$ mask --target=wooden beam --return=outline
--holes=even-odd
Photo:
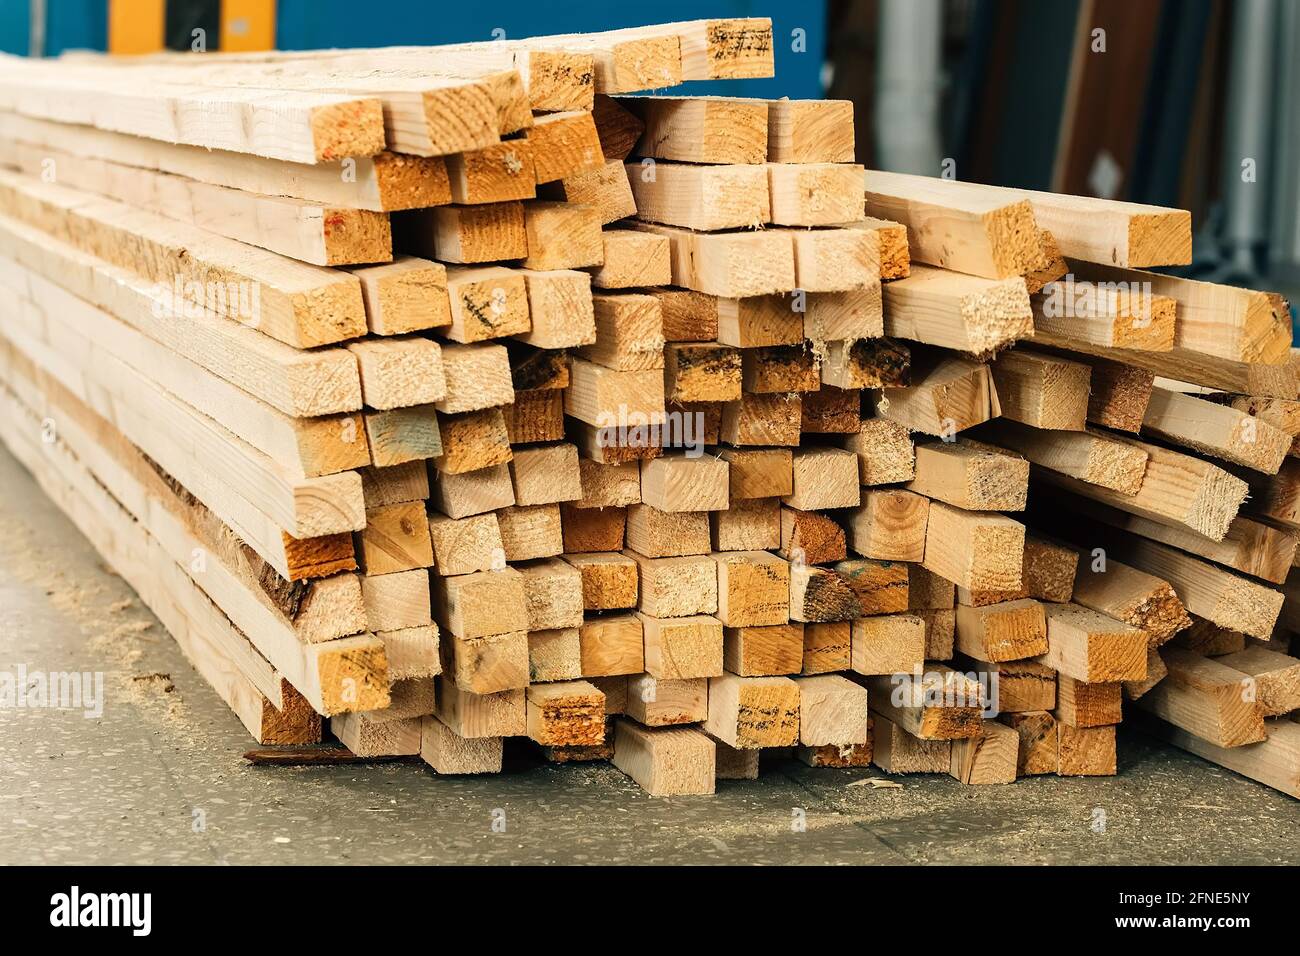
[[[1021,276],[1047,264],[1038,235],[1038,229],[1031,206],[1025,199],[1009,199],[989,193],[985,188],[949,180],[871,170],[866,177],[866,214],[899,222],[908,227],[908,246],[913,259],[959,272],[996,279]]]
[[[1127,495],[1135,495],[1141,488],[1148,460],[1147,452],[1140,446],[1112,439],[1107,433],[1094,430],[1076,431],[1040,429],[1007,419],[998,419],[981,429],[979,435],[1022,455],[1030,462],[1048,470]]]
[[[1221,663],[1245,674],[1254,679],[1254,697],[1266,717],[1281,716],[1300,708],[1300,661],[1293,657],[1258,646],[1250,646],[1241,651],[1216,658]]]
[[[1033,659],[1077,680],[1086,682],[1139,680],[1145,677],[1148,639],[1144,631],[1075,604],[1048,604],[1043,606],[1047,619],[1048,652]]]
[[[923,740],[952,740],[980,736],[983,732],[981,716],[984,704],[981,688],[977,682],[941,664],[930,664],[925,675],[918,679],[910,674],[871,677],[867,682],[872,712]]]
[[[280,196],[326,205],[380,212],[436,206],[451,202],[445,159],[387,152],[312,165],[287,162],[246,153],[214,150],[130,136],[86,126],[49,121],[13,113],[1,113],[0,129],[12,140],[73,154],[175,175],[211,185],[241,189],[267,196]]]
[[[1164,388],[1154,388],[1143,418],[1143,431],[1207,455],[1269,474],[1276,474],[1292,445],[1292,435],[1264,421],[1230,407]]]
[[[347,274],[306,264],[106,199],[95,199],[62,186],[37,182],[8,171],[0,171],[0,209],[48,232],[71,238],[78,247],[96,253],[112,253],[111,263],[171,288],[171,312],[185,314],[187,301],[195,301],[228,318],[254,325],[259,331],[295,347],[308,348],[359,336],[365,332],[365,312],[358,279]]]
[[[710,738],[694,728],[686,727],[643,728],[633,721],[621,719],[615,721],[613,764],[634,780],[653,796],[674,796],[692,794],[713,794],[715,786],[715,745]]]
[[[256,155],[292,162],[310,164],[333,161],[348,156],[369,156],[384,150],[385,136],[381,98],[372,94],[347,94],[247,88],[211,89],[154,80],[145,82],[110,69],[64,71],[57,75],[46,67],[17,70],[11,62],[0,77],[0,100],[8,109],[18,102],[26,115],[81,124],[158,140]],[[56,100],[67,104],[61,112],[52,106]]]
[[[769,162],[765,168],[770,189],[771,205],[769,222],[780,225],[806,227],[827,226],[849,223],[863,219],[862,187],[863,167],[852,163],[785,163]],[[879,277],[878,267],[872,272]]]
[[[624,228],[606,228],[602,231],[603,251],[602,265],[592,271],[592,284],[598,288],[610,289],[639,288],[670,285],[671,281],[670,245],[667,238]]]
[[[1029,475],[1029,462],[1017,455],[1005,453],[1001,449],[975,442],[929,442],[915,446],[915,477],[904,486],[909,490],[966,510],[1009,511],[1024,511],[1027,498]]]
[[[0,150],[5,162],[39,178],[49,163],[57,164],[59,184],[106,197],[233,239],[276,252],[292,259],[321,266],[334,266],[391,261],[392,257],[392,235],[386,213],[316,203],[194,181],[181,176],[71,154],[58,150],[12,143]]]
[[[1141,629],[1147,633],[1150,647],[1159,646],[1192,623],[1180,599],[1167,581],[1107,557],[1102,565],[1097,559],[1081,561],[1074,587],[1073,599],[1076,603]]]
[[[666,619],[639,613],[636,617],[640,624],[644,640],[644,663],[640,669],[657,678],[679,680],[718,676],[723,673],[723,626],[717,618],[705,615]]]
[[[680,98],[655,96],[618,100],[644,123],[644,132],[638,145],[641,155],[655,159],[711,164],[762,164],[767,158],[767,106],[760,102],[719,97],[698,97]]]
[[[1115,434],[1116,440],[1127,442],[1145,451],[1149,457],[1141,485],[1136,494],[1128,495],[1045,469],[1035,468],[1035,475],[1059,487],[1126,512],[1161,523],[1184,528],[1217,541],[1223,540],[1249,490],[1245,482],[1208,462],[1162,447]]]
[[[1030,658],[1048,652],[1047,626],[1043,603],[1032,599],[1021,599],[978,607],[958,605],[956,609],[956,647],[964,653],[979,660],[998,662]]]
[[[1006,279],[987,279],[921,265],[912,268],[908,277],[885,283],[883,289],[885,312],[884,332],[890,336],[977,354],[990,354],[1034,333],[1033,319],[1023,278],[1016,276]]]
[[[800,687],[788,677],[743,677],[727,674],[709,679],[708,716],[702,726],[708,734],[738,749],[753,749],[778,746],[792,746],[798,742],[800,722]]]
[[[1265,740],[1267,735],[1263,710],[1252,693],[1245,692],[1252,680],[1249,676],[1219,661],[1183,649],[1170,647],[1162,650],[1161,655],[1169,672],[1165,680],[1138,699],[1137,706],[1218,747],[1235,747]]]
[[[967,511],[938,502],[931,502],[925,537],[924,568],[972,591],[1011,591],[1021,587],[1025,533],[1023,524],[996,513]]]
[[[740,298],[792,291],[796,288],[794,248],[789,235],[781,231],[737,232],[702,234],[676,227],[647,223],[636,223],[634,228],[669,238],[671,246],[673,285],[728,298]]]
[[[767,101],[768,113],[767,127],[768,131],[767,162],[772,163],[852,163],[856,154],[851,100],[804,100],[774,99]]]
[[[1100,285],[1067,277],[1065,281],[1050,282],[1042,292],[1032,297],[1033,321],[1033,337],[1036,342],[1068,349],[1091,348],[1105,349],[1120,348],[1151,352],[1168,352],[1173,348],[1176,337],[1176,302],[1172,297],[1144,294],[1138,289],[1113,283]]]
[[[1082,431],[1087,414],[1090,368],[1086,365],[1022,349],[1017,349],[1002,354],[991,366],[992,377],[996,388],[1002,416],[1037,428]]]
[[[876,414],[917,431],[941,437],[947,437],[1001,414],[999,397],[988,365],[957,357],[945,357],[941,355],[927,356],[912,367],[912,385],[904,387],[885,387],[876,405]]]
[[[1154,541],[1112,532],[1103,537],[1107,553],[1146,572],[1169,582],[1188,611],[1224,627],[1241,631],[1264,640],[1271,634],[1282,607],[1283,593]]]
[[[1014,783],[1017,777],[1018,757],[1021,738],[1016,730],[995,721],[985,720],[983,724],[983,732],[980,736],[953,741],[949,774],[962,783],[970,785],[984,785]]]
[[[773,220],[767,170],[763,166],[731,165],[697,165],[685,163],[658,162],[644,167],[638,162],[628,162],[627,167],[628,177],[636,203],[638,217],[643,220],[704,231],[756,227]]]

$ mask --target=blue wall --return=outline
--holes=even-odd
[[[28,53],[29,35],[29,0],[0,0],[0,51],[7,53],[24,55]]]
[[[687,84],[686,93],[725,92],[732,95],[815,97],[822,95],[820,76],[826,41],[826,4],[821,0],[799,4],[784,0],[655,0],[654,4],[612,3],[607,0],[545,0],[455,4],[425,0],[372,0],[359,6],[357,0],[279,0],[277,32],[279,46],[284,49],[447,43],[492,39],[494,29],[503,29],[507,38],[579,32],[710,17],[771,16],[774,27],[776,79]],[[792,30],[804,29],[807,53],[792,52]]]
[[[46,39],[46,54],[55,55],[67,49],[82,49],[103,50],[107,45],[107,0],[46,0],[47,8]],[[30,26],[30,0],[0,0],[0,51],[25,55],[29,52]]]

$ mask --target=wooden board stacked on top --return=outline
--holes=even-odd
[[[842,102],[619,95],[693,79],[772,75],[769,20],[725,20],[457,47],[105,61],[1,62],[0,329],[6,443],[162,618],[191,659],[261,742],[304,743],[329,730],[360,756],[419,755],[440,774],[499,771],[506,738],[529,738],[555,761],[609,759],[653,794],[712,793],[717,779],[757,776],[761,751],[791,752],[812,765],[948,773],[967,784],[1010,782],[1023,774],[1111,774],[1124,694],[1200,752],[1294,794],[1293,667],[1275,630],[1300,527],[1288,477],[1299,393],[1278,297],[1132,271],[1190,259],[1187,213],[873,172],[854,165],[851,108]],[[1250,677],[1251,701],[1232,700],[1234,673]]]

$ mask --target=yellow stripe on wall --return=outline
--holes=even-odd
[[[111,54],[138,54],[151,53],[164,49],[164,39],[166,0],[109,0],[108,33],[108,49]]]
[[[271,50],[275,47],[276,0],[222,0],[219,48],[222,52]]]

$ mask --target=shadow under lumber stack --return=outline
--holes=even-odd
[[[653,795],[712,793],[717,779],[756,778],[764,749],[821,766],[946,773],[967,784],[1008,783],[1025,774],[1112,775],[1123,702],[1155,734],[1295,796],[1300,786],[1300,663],[1289,655],[1299,508],[1300,389],[1281,297],[1141,271],[1191,259],[1187,213],[878,172],[857,167],[849,103],[629,94],[708,80],[773,75],[770,20],[706,20],[600,33],[451,46],[133,59],[0,60],[0,365],[6,444],[146,602],[259,743],[302,747],[331,732],[357,757],[419,756],[440,774],[499,772],[506,737],[528,738],[553,762],[609,759]]]

